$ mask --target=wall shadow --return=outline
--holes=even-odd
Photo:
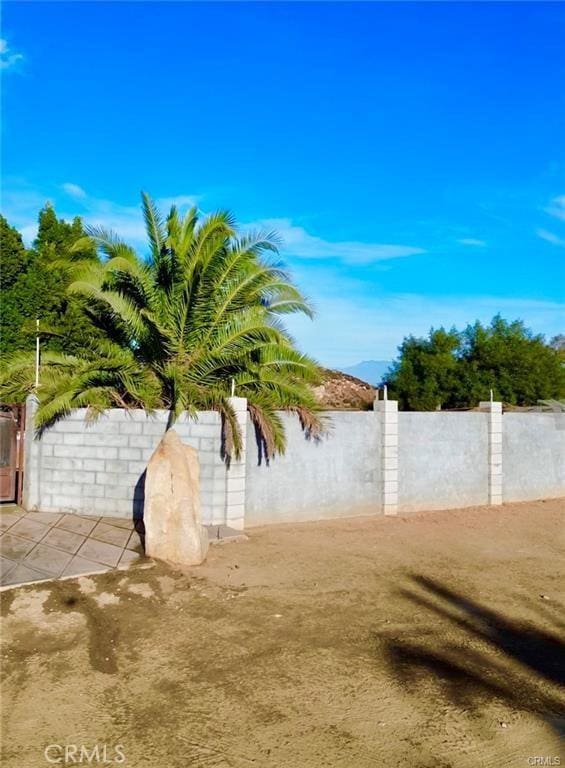
[[[267,443],[257,422],[252,422],[255,436],[257,455],[257,465],[260,466],[264,464],[269,467],[270,462],[267,447]]]
[[[299,421],[302,431],[305,440],[313,443],[317,445],[321,443],[323,438],[329,436],[332,430],[328,418],[322,417],[323,426],[321,432],[315,432],[312,425],[305,415],[297,408],[295,414]],[[269,447],[260,423],[257,421],[251,421],[254,431],[257,454],[257,466],[264,465],[269,466],[272,459],[269,456]]]
[[[564,627],[559,615],[563,616],[563,606],[547,602],[540,607],[541,599],[527,601],[522,607],[540,617],[539,623],[508,617],[432,579],[421,575],[410,575],[408,587],[400,590],[400,595],[410,603],[429,612],[431,629],[418,625],[418,639],[391,637],[378,632],[373,633],[375,640],[384,651],[395,679],[409,689],[432,679],[439,683],[447,699],[456,706],[463,708],[479,707],[485,696],[498,698],[518,709],[540,715],[562,737],[565,733],[565,641],[558,631]],[[438,627],[438,617],[444,630]],[[540,625],[550,625],[549,630]]]
[[[144,490],[145,488],[146,470],[145,469],[138,479],[135,486],[132,508],[132,513],[134,529],[138,535],[144,551],[145,551],[145,528],[143,516],[144,512],[145,496]]]

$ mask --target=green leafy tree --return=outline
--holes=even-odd
[[[556,351],[560,360],[565,364],[565,334],[559,334],[551,339],[550,344],[551,348]]]
[[[30,256],[23,243],[20,233],[14,228],[10,226],[4,217],[0,215],[0,356],[18,348],[18,341],[22,324],[21,305],[16,286],[18,282],[27,272]]]
[[[11,227],[6,219],[0,214],[0,288],[3,292],[11,288],[18,278],[26,272],[29,259],[28,253],[23,243],[21,235],[15,228]]]
[[[518,406],[535,405],[538,400],[562,397],[565,392],[565,370],[555,349],[546,343],[543,336],[534,334],[520,321],[509,322],[496,315],[489,326],[484,327],[478,322],[464,330],[461,354],[461,367],[467,369],[471,385],[471,405],[488,398],[491,388],[495,398],[509,404]]]
[[[542,336],[532,334],[521,321],[507,322],[497,315],[487,327],[478,322],[462,331],[431,330],[428,339],[408,337],[399,348],[400,356],[388,375],[388,383],[391,393],[398,398],[400,407],[405,410],[432,410],[438,407],[449,408],[475,407],[480,400],[489,400],[491,389],[495,398],[512,405],[533,405],[542,399],[559,398],[565,396],[565,369],[558,350],[545,343]]]
[[[398,398],[400,408],[404,410],[434,410],[449,401],[458,400],[460,396],[459,368],[456,353],[460,346],[460,334],[453,329],[448,332],[443,329],[431,331],[428,339],[421,339],[410,336],[405,339],[399,349],[400,355],[399,361],[393,364],[387,383],[392,395]]]
[[[89,238],[79,238],[68,254],[65,269],[74,276],[68,293],[83,300],[84,315],[103,336],[85,335],[82,348],[74,355],[49,352],[42,359],[37,424],[45,428],[77,407],[87,407],[93,416],[111,407],[167,408],[171,424],[184,410],[194,415],[198,409],[217,409],[223,416],[226,455],[239,454],[242,439],[229,398],[232,389],[248,399],[249,410],[267,458],[284,449],[284,432],[278,409],[296,412],[307,432],[316,433],[321,428],[311,384],[318,381],[318,368],[311,359],[297,351],[281,323],[281,315],[296,312],[311,314],[308,304],[276,260],[277,242],[273,233],[238,235],[231,214],[220,212],[200,219],[194,207],[182,218],[174,205],[165,219],[145,194],[142,203],[151,255],[146,261],[111,232],[99,228],[89,229]],[[12,359],[1,383],[5,396],[14,398],[32,390],[33,361],[28,354]],[[92,242],[97,246],[101,259],[84,258]]]
[[[93,330],[82,310],[83,298],[69,296],[67,292],[70,277],[65,262],[75,242],[86,234],[78,217],[71,223],[58,219],[52,206],[48,204],[39,214],[38,234],[32,249],[26,251],[18,232],[7,224],[5,218],[0,220],[0,234],[2,238],[0,340],[0,358],[5,359],[18,350],[33,350],[35,343],[36,319],[40,320],[43,350],[75,352],[84,345],[85,336]],[[81,255],[83,259],[96,259],[96,252],[91,245],[86,245]]]

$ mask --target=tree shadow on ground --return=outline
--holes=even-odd
[[[540,617],[537,623],[505,616],[426,576],[410,575],[410,587],[400,590],[401,595],[413,605],[425,610],[433,629],[415,624],[419,636],[417,641],[374,633],[375,639],[384,650],[389,663],[397,680],[409,689],[432,679],[440,685],[447,699],[456,706],[463,708],[479,706],[486,696],[504,701],[515,708],[542,716],[560,736],[565,733],[565,643],[557,632],[564,627],[558,616],[559,607],[552,602],[534,608],[532,602],[524,608]],[[541,628],[541,622],[552,629]],[[438,627],[438,617],[443,628]]]

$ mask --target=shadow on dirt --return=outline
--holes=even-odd
[[[415,687],[426,679],[434,678],[450,702],[461,708],[477,707],[486,696],[497,698],[518,709],[540,715],[562,736],[565,732],[565,642],[557,634],[562,625],[557,613],[563,608],[552,602],[534,608],[542,623],[550,625],[551,630],[523,620],[516,620],[488,608],[476,601],[425,576],[410,575],[410,587],[400,590],[401,596],[415,606],[428,612],[434,628],[419,627],[418,640],[388,637],[376,632],[375,639],[384,651],[396,679],[408,688]],[[445,634],[438,627],[438,618],[446,625]]]

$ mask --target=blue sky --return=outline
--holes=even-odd
[[[284,259],[318,311],[314,322],[298,319],[289,324],[300,345],[327,365],[348,365],[363,359],[391,359],[405,334],[425,334],[431,325],[461,325],[501,313],[550,336],[565,330],[565,54],[565,6],[557,3],[233,3],[6,2],[2,22],[2,212],[31,239],[38,208],[49,198],[61,215],[81,214],[86,221],[110,224],[142,249],[138,201],[141,188],[165,203],[196,201],[203,211],[229,206],[243,225],[260,223],[277,228],[285,240]]]

